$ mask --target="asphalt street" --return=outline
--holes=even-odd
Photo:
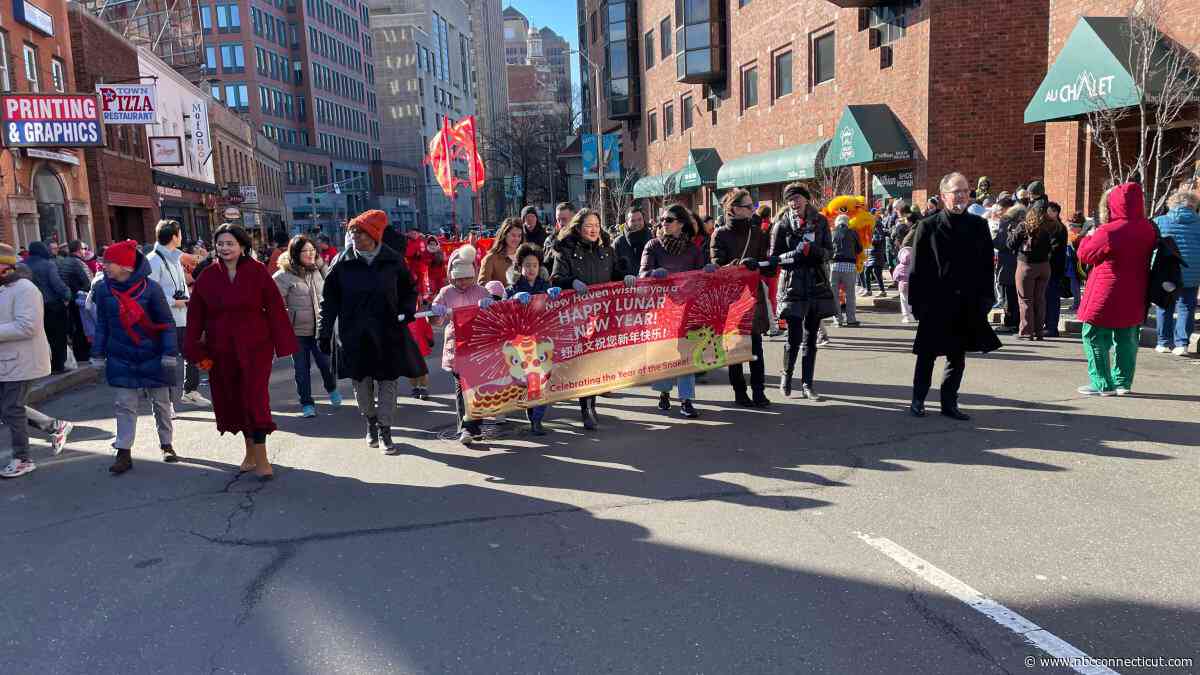
[[[447,376],[435,368],[433,400],[402,399],[394,432],[405,453],[393,458],[366,447],[348,380],[341,383],[348,404],[334,410],[319,396],[319,418],[300,419],[289,360],[277,364],[272,398],[280,429],[268,442],[278,478],[266,485],[235,475],[242,440],[216,434],[209,409],[181,408],[175,445],[184,462],[161,464],[146,403],[131,473],[111,478],[112,395],[105,386],[90,387],[42,404],[43,411],[78,423],[68,450],[57,458],[35,437],[36,473],[0,484],[0,673],[910,673],[917,674],[1106,672],[1040,665],[1048,635],[1094,658],[1191,658],[1194,664],[1157,670],[1200,673],[1200,362],[1141,350],[1133,396],[1101,399],[1076,394],[1087,370],[1076,338],[1017,344],[1010,336],[1001,352],[968,360],[962,404],[973,420],[959,423],[936,415],[936,386],[927,419],[908,418],[913,332],[893,315],[863,314],[863,328],[831,330],[834,345],[819,352],[816,384],[826,401],[781,400],[765,411],[735,408],[723,371],[699,386],[697,421],[659,412],[654,392],[642,386],[599,401],[601,430],[583,432],[575,405],[559,404],[547,414],[548,437],[529,437],[523,420],[487,428],[488,442],[469,451],[450,439],[455,417]],[[768,382],[775,385],[782,342],[767,347]],[[966,587],[995,602],[966,603]],[[1027,623],[990,619],[1015,612]],[[1152,670],[1112,665],[1117,673]]]

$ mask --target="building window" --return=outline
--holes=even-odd
[[[835,79],[835,32],[828,32],[812,39],[812,74],[811,79],[814,86]]]
[[[726,80],[725,55],[728,49],[724,43],[726,31],[724,18],[726,11],[725,0],[675,0],[675,44],[676,78],[678,82],[701,84]]]
[[[645,69],[648,70],[654,65],[655,50],[654,39],[654,31],[648,31],[644,37],[644,51]]]
[[[29,86],[29,91],[35,93],[40,91],[39,74],[36,48],[26,43],[23,48],[24,74]]]
[[[869,16],[869,28],[879,31],[880,45],[886,45],[896,41],[903,37],[906,31],[906,13],[913,3],[909,2],[898,5],[871,8]]]
[[[685,131],[689,129],[693,126],[693,97],[690,93],[681,97],[680,106],[681,131]]]
[[[758,79],[757,67],[753,65],[742,70],[741,79],[741,88],[742,112],[757,105],[758,101]]]
[[[232,32],[240,32],[240,20],[239,7],[236,3],[226,5],[217,5],[216,8],[219,32],[225,33]]]
[[[52,61],[52,81],[55,91],[62,92],[66,92],[66,80],[64,63],[60,59],[54,58]]]
[[[204,33],[210,32],[212,28],[212,10],[211,6],[205,5],[200,7],[200,15],[202,28]]]
[[[774,61],[773,84],[773,98],[778,99],[788,95],[793,92],[792,63],[792,53],[790,50],[774,55]]]
[[[7,34],[0,30],[0,91],[11,91],[11,82],[7,44]]]
[[[222,69],[226,73],[241,73],[245,71],[244,56],[244,48],[242,44],[225,44],[220,46],[221,51]]]
[[[648,128],[649,142],[654,142],[658,140],[658,132],[657,115],[656,111],[649,111],[647,117],[647,124]]]
[[[664,60],[668,59],[672,53],[671,28],[671,20],[669,16],[661,20],[659,28],[660,34],[660,58]]]
[[[674,130],[674,104],[669,102],[663,105],[663,135],[664,139],[672,135]]]

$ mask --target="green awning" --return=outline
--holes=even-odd
[[[913,169],[906,169],[897,171],[872,174],[872,195],[902,199],[911,199],[914,179]]]
[[[689,162],[678,174],[677,191],[696,189],[704,185],[716,185],[717,176],[722,164],[721,158],[716,150],[712,148],[696,148],[689,151]]]
[[[887,104],[847,105],[836,129],[832,144],[825,161],[826,167],[838,167],[858,165],[876,162],[883,162],[913,159],[913,149],[895,115]]]
[[[723,164],[717,174],[717,189],[723,189],[810,179],[817,178],[819,161],[825,148],[830,143],[829,138],[806,144],[798,145],[778,150],[741,157]]]
[[[637,199],[664,196],[667,192],[667,182],[672,174],[664,174],[645,176],[637,180],[633,187],[633,196]]]
[[[1116,109],[1137,105],[1143,98],[1130,68],[1131,40],[1129,21],[1127,17],[1081,17],[1048,72],[1024,113],[1025,124],[1075,118],[1097,110]],[[1168,46],[1160,44],[1151,58],[1151,64],[1156,63],[1165,56]],[[1162,85],[1161,78],[1159,82],[1151,82],[1151,98]]]

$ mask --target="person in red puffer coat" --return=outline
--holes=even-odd
[[[1084,350],[1088,358],[1090,383],[1077,389],[1085,395],[1125,395],[1131,391],[1139,345],[1140,329],[1148,311],[1147,300],[1151,255],[1157,240],[1155,228],[1145,215],[1143,190],[1137,183],[1123,183],[1109,190],[1102,198],[1100,206],[1100,226],[1083,238],[1078,247],[1078,257],[1081,263],[1094,266],[1088,278],[1077,317],[1083,322],[1082,335]],[[1115,362],[1110,362],[1109,354],[1115,347]]]

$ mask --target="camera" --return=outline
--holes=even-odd
[[[188,300],[187,296],[186,291],[182,290],[176,290],[173,295],[173,300]]]

